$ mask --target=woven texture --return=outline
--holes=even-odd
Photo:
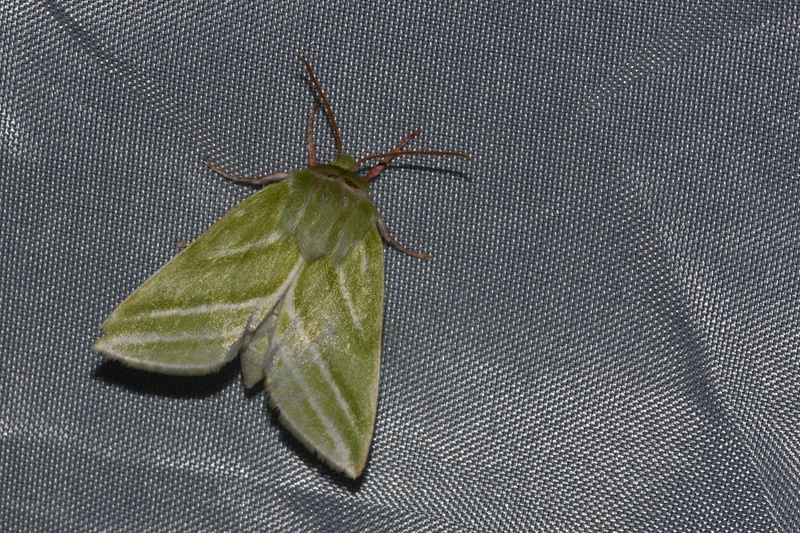
[[[800,328],[800,9],[797,2],[631,3],[431,2],[214,2],[10,0],[0,12],[0,254],[0,529],[7,531],[431,531],[614,530],[799,531]],[[237,363],[202,379],[159,376],[104,362],[89,350],[105,315],[154,271],[254,189],[224,181],[201,165],[206,156],[236,174],[257,174],[305,166],[305,122],[315,94],[297,54],[310,59],[339,119],[346,151],[359,156],[385,151],[416,126],[424,129],[412,148],[463,150],[475,161],[421,158],[398,161],[373,184],[374,198],[394,234],[408,247],[436,254],[432,263],[386,249],[386,300],[380,394],[374,444],[365,474],[355,483],[331,472],[283,430],[261,392],[244,390]],[[323,119],[317,130],[322,159],[332,155],[333,140]]]

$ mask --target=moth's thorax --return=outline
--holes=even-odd
[[[281,221],[284,232],[295,237],[305,260],[312,261],[326,254],[331,254],[335,262],[340,261],[376,220],[377,210],[369,196],[369,187],[363,177],[352,171],[348,161],[340,159],[333,164],[312,165],[294,173],[289,181],[289,193]]]

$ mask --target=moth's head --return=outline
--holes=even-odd
[[[369,195],[370,189],[365,178],[356,172],[358,166],[357,162],[349,155],[342,153],[334,159],[331,163],[323,164],[311,164],[304,170],[320,179],[338,183],[342,188],[342,193],[356,193],[357,190],[360,196]]]
[[[360,165],[353,157],[345,153],[341,153],[328,165],[337,171],[330,176],[336,178],[352,189],[364,191],[368,193],[370,189],[363,177],[355,172]]]
[[[355,172],[358,167],[357,161],[351,156],[345,153],[340,153],[331,163],[332,165],[340,168],[349,172]]]

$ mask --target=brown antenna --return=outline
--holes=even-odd
[[[336,155],[336,159],[340,156],[342,149],[342,144],[340,134],[330,105],[321,87],[316,78],[308,61],[301,57],[296,58],[301,61],[305,66],[309,74],[317,92],[319,95],[325,107],[333,128],[337,150]]]
[[[374,159],[381,159],[381,161],[371,168],[364,177],[364,181],[369,181],[379,175],[393,158],[402,155],[420,155],[451,156],[460,157],[471,161],[470,156],[461,152],[443,151],[402,151],[403,147],[411,140],[420,134],[421,130],[417,128],[405,137],[391,152],[371,155],[360,159],[355,163],[357,167],[367,161]]]
[[[400,156],[408,156],[412,155],[417,156],[421,155],[440,156],[446,156],[459,157],[471,161],[471,157],[465,153],[449,151],[398,151],[388,153],[376,154],[364,157],[358,160],[355,164],[360,165],[369,160],[384,158],[392,158]]]

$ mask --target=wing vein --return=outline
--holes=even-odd
[[[230,247],[225,247],[208,254],[207,257],[210,259],[222,258],[240,254],[248,251],[254,248],[265,248],[277,242],[283,237],[281,231],[277,231],[267,237],[247,244],[242,246]]]
[[[340,292],[343,299],[349,312],[354,325],[355,325],[358,330],[363,332],[363,327],[359,318],[346,284],[341,266],[341,265],[334,268],[336,269]]]
[[[192,307],[182,307],[167,309],[162,309],[128,316],[131,319],[167,317],[220,312],[231,311],[262,306],[269,302],[272,297],[260,297],[241,302],[218,303],[212,304],[204,304]]]
[[[303,345],[301,349],[312,352],[312,356],[307,359],[314,363],[319,369],[322,376],[333,393],[340,407],[349,423],[354,430],[356,429],[356,423],[349,405],[342,394],[340,389],[327,367],[323,364],[322,355],[314,341],[316,339],[311,339],[303,327],[301,321],[294,311],[293,307],[290,303],[287,307],[286,312],[298,335],[302,339]],[[318,337],[322,335],[323,331]]]
[[[302,373],[297,371],[293,357],[288,357],[284,359],[284,364],[289,373],[303,393],[311,408],[322,423],[326,432],[333,442],[340,461],[344,464],[349,456],[347,447],[344,443],[342,436],[336,428],[336,424],[328,418],[315,398],[314,392],[302,377]],[[302,426],[293,422],[292,426],[299,429]]]
[[[241,336],[243,329],[242,327],[220,332],[218,330],[199,332],[194,332],[188,331],[184,333],[169,335],[155,333],[147,334],[119,334],[109,338],[104,338],[105,344],[111,347],[123,345],[144,345],[154,343],[168,343],[188,340],[223,339],[233,336]]]

